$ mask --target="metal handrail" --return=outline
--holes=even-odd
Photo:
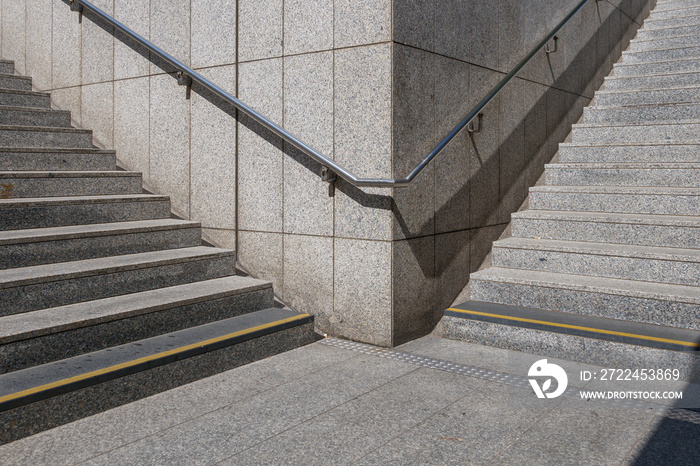
[[[473,120],[480,117],[481,111],[493,98],[555,35],[589,0],[583,0],[509,73],[486,95],[421,162],[404,178],[359,178],[341,165],[318,152],[281,127],[268,119],[173,57],[149,41],[133,31],[86,0],[70,0],[71,10],[80,11],[85,7],[103,20],[122,32],[176,69],[181,83],[196,82],[231,104],[254,120],[322,165],[322,175],[324,180],[335,181],[334,174],[359,187],[371,187],[394,188],[407,187],[411,182],[447,145],[453,138]]]

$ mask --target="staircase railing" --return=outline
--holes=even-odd
[[[337,176],[358,187],[372,187],[395,188],[407,187],[462,129],[468,126],[476,130],[471,124],[475,119],[480,120],[482,110],[523,67],[544,47],[554,38],[557,33],[589,0],[583,0],[524,58],[472,109],[466,115],[405,178],[360,178],[341,165],[317,151],[284,129],[202,76],[198,73],[92,4],[84,0],[70,0],[71,9],[82,13],[83,9],[88,9],[98,17],[123,33],[177,70],[179,84],[191,84],[195,82],[231,104],[257,122],[319,163],[322,167],[321,176],[326,181],[335,181]]]

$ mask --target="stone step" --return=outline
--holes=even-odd
[[[660,89],[678,87],[687,87],[700,86],[700,72],[693,72],[689,73],[675,73],[630,77],[621,77],[609,76],[605,78],[603,88],[606,91],[637,89]]]
[[[81,148],[89,148],[93,147],[92,140],[92,131],[88,130],[72,128],[43,127],[0,125],[0,147],[40,147]]]
[[[44,108],[48,109],[51,105],[50,94],[41,92],[26,91],[20,90],[6,90],[0,89],[0,106],[27,107]]]
[[[653,11],[653,15],[661,11],[684,11],[688,8],[693,7],[700,7],[700,0],[659,0],[656,5]]]
[[[696,47],[700,42],[700,34],[695,34],[691,35],[671,37],[663,39],[647,40],[641,40],[635,39],[631,41],[627,52],[641,52],[657,50],[665,50],[688,47]]]
[[[700,120],[700,103],[671,103],[667,104],[651,104],[627,106],[606,106],[598,105],[584,108],[582,123],[595,125],[608,124],[617,124],[621,123],[640,124],[661,121],[690,122]]]
[[[638,30],[635,38],[638,40],[652,40],[669,38],[673,37],[693,35],[697,34],[697,26],[684,26],[682,27],[671,27],[658,29],[648,28],[647,29],[643,28]]]
[[[695,103],[700,105],[700,86],[692,86],[694,87],[663,89],[636,89],[612,91],[598,91],[595,95],[594,99],[595,103],[594,107],[601,106],[630,106],[656,104],[687,103]]]
[[[141,195],[84,196],[53,198],[9,199],[0,199],[0,231],[9,230],[91,224],[154,219],[170,217],[170,204],[168,196]]]
[[[611,124],[605,125],[573,124],[571,134],[572,142],[576,144],[593,144],[642,143],[679,143],[688,144],[700,141],[700,123],[696,121],[683,123],[667,122],[657,122],[653,124]]]
[[[21,76],[10,73],[0,72],[0,89],[22,90],[27,91],[32,91],[32,79],[29,77]]]
[[[600,243],[563,241],[514,237],[496,241],[493,245],[493,266],[504,268],[541,271],[545,272],[580,275],[693,286],[700,284],[700,249],[663,248],[657,247]]]
[[[209,247],[197,247],[174,249],[110,257],[0,270],[0,316],[9,315],[92,300],[223,277],[235,274],[235,257],[233,251]]]
[[[559,145],[559,153],[560,161],[564,163],[585,162],[628,163],[661,162],[688,163],[698,162],[697,155],[700,151],[700,142],[696,144],[682,144],[648,143],[604,145],[594,145],[563,143]]]
[[[471,300],[483,301],[613,319],[696,330],[700,329],[700,287],[595,277],[536,271],[492,267],[472,274],[470,278]]]
[[[32,171],[37,170],[62,171],[113,170],[117,167],[116,162],[116,152],[111,150],[104,150],[92,148],[16,148],[6,148],[0,147],[0,170]]]
[[[0,59],[0,71],[1,73],[14,74],[15,70],[14,69],[14,61],[8,60]]]
[[[621,64],[636,64],[650,62],[668,61],[672,60],[687,59],[695,59],[700,58],[700,46],[696,44],[697,45],[681,48],[677,48],[662,50],[642,51],[638,52],[628,51],[623,52],[621,60]]]
[[[55,172],[47,171],[0,171],[0,197],[5,199],[20,198],[31,198],[69,196],[89,196],[127,194],[140,194],[142,190],[141,172],[117,171],[59,171]]]
[[[532,210],[526,210],[512,214],[512,235],[516,237],[535,238],[582,242],[590,241],[600,243],[622,244],[659,247],[675,247],[687,249],[700,249],[700,216],[648,215],[612,213],[577,212]]]
[[[265,309],[256,312],[89,354],[0,376],[0,421],[8,429],[3,429],[0,443],[5,443],[151,395],[313,342],[313,317],[283,309]]]
[[[274,306],[274,298],[271,283],[236,275],[209,280],[95,300],[19,314],[0,317],[0,352],[3,356],[0,366],[0,373],[7,373],[150,337],[247,313]]]
[[[19,107],[13,107],[5,106],[0,108],[0,125],[38,126],[41,127],[71,127],[71,113],[68,111],[62,111],[43,108]]]
[[[555,210],[589,212],[607,212],[630,213],[661,215],[687,215],[692,216],[700,214],[700,188],[644,187],[577,186],[540,186],[530,188],[530,208],[536,210]]]
[[[0,231],[0,269],[23,267],[52,263],[140,253],[159,250],[201,246],[201,228],[199,223],[176,219],[158,219],[141,221],[18,230]]]
[[[681,16],[670,18],[662,18],[656,19],[653,15],[644,21],[643,28],[645,30],[651,30],[671,28],[690,27],[700,28],[700,16],[694,15],[689,15],[687,16]]]
[[[697,353],[698,331],[559,312],[555,311],[474,301],[470,301],[445,310],[443,317],[435,332],[444,338],[475,343],[554,358],[611,368],[649,368],[653,367],[676,368],[680,380],[698,383],[696,369],[700,363]],[[697,395],[691,395],[685,386],[683,405],[693,409],[698,403]],[[616,387],[614,382],[606,384],[606,389],[613,387],[629,390],[631,386]],[[657,390],[666,386],[657,384]],[[574,367],[566,367],[567,372]]]
[[[546,184],[552,186],[652,186],[661,187],[665,186],[674,187],[700,187],[700,162],[698,163],[564,163],[549,164],[545,166],[545,176]]]
[[[617,77],[636,76],[643,76],[661,74],[686,73],[695,73],[700,72],[700,60],[694,59],[681,59],[677,60],[650,62],[640,63],[634,64],[616,63],[613,68],[613,76]]]
[[[680,7],[680,6],[675,9],[665,9],[657,10],[655,9],[650,17],[650,19],[656,20],[673,18],[689,16],[700,16],[700,4],[697,4],[697,6],[692,6]]]

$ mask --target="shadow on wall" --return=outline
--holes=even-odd
[[[580,117],[583,105],[589,101],[581,96],[600,75],[599,71],[625,36],[624,28],[617,24],[621,32],[616,42],[608,42],[606,50],[601,51],[597,33],[590,39],[558,77],[549,59],[534,59],[519,75],[542,77],[537,81],[549,83],[544,92],[523,111],[523,101],[517,93],[513,99],[498,97],[485,109],[484,125],[488,125],[488,114],[512,114],[527,112],[517,119],[518,123],[507,135],[501,134],[497,144],[463,130],[447,148],[446,152],[460,150],[467,153],[457,157],[473,166],[465,177],[448,193],[440,193],[447,199],[421,225],[410,227],[406,216],[410,212],[411,192],[395,190],[393,196],[369,194],[340,179],[334,186],[363,207],[392,211],[398,231],[395,237],[407,238],[423,236],[437,238],[433,226],[436,219],[456,214],[455,206],[472,195],[472,203],[460,214],[469,216],[468,229],[474,232],[465,236],[464,244],[450,245],[455,248],[469,247],[476,242],[481,246],[472,249],[472,272],[490,251],[490,244],[506,227],[509,214],[517,209],[527,197],[527,188],[535,183],[542,173],[545,165],[556,153],[557,145],[568,133],[572,124]],[[273,133],[237,110],[234,106],[195,83],[191,90],[232,117],[312,173],[320,175],[321,165],[285,142]],[[468,274],[462,272],[448,280],[449,288],[443,288],[438,299],[433,299],[434,310],[423,309],[434,315],[434,322],[418,322],[402,339],[409,339],[429,332],[439,319],[443,308],[450,304],[468,282]],[[408,240],[410,249],[426,278],[430,279],[456,273],[454,264],[460,255],[454,253],[437,262],[434,248],[426,252],[422,242]],[[89,11],[84,11],[87,18],[176,79],[174,69],[124,34],[114,30]],[[499,188],[497,197],[485,196],[478,199],[479,206],[474,205],[471,189],[494,182]],[[416,301],[410,292],[419,292],[419,287],[403,287],[408,293],[394,293],[394,308]],[[613,30],[613,14],[598,29],[605,31]],[[542,124],[543,117],[545,129],[541,131],[532,131],[533,121]],[[528,82],[515,77],[503,91],[517,82]],[[491,230],[474,227],[491,226]],[[446,233],[466,230],[457,228]],[[405,172],[394,176],[405,176]]]
[[[411,197],[396,196],[392,203],[392,210],[404,237],[429,236],[438,237],[431,228],[437,218],[454,214],[454,205],[464,203],[477,183],[500,183],[499,198],[478,198],[479,206],[472,205],[476,197],[471,196],[469,226],[475,229],[470,236],[462,236],[464,245],[449,244],[452,251],[471,246],[471,272],[477,270],[490,251],[492,242],[505,230],[511,213],[517,210],[527,198],[528,188],[536,183],[544,171],[544,165],[550,161],[569,132],[572,124],[578,121],[594,90],[602,83],[602,77],[609,73],[612,65],[619,57],[614,55],[617,46],[624,45],[627,31],[612,14],[599,26],[603,31],[612,30],[614,25],[621,29],[619,36],[608,42],[606,50],[602,50],[598,35],[593,35],[570,62],[567,68],[556,77],[550,56],[541,51],[547,59],[534,58],[518,76],[546,76],[550,83],[542,95],[526,107],[526,111],[511,132],[499,139],[497,148],[491,148],[476,136],[465,131],[449,144],[446,151],[460,138],[469,139],[459,149],[472,152],[471,157],[480,163],[433,215],[416,230],[412,232],[401,214],[404,206],[409,213]],[[425,250],[424,242],[408,240],[408,244],[425,277],[442,279],[445,284],[432,301],[435,307],[424,315],[434,315],[434,322],[415,322],[411,334],[401,336],[401,340],[406,341],[430,332],[442,316],[441,311],[451,303],[467,284],[469,275],[444,278],[455,269],[453,262],[459,258],[459,254],[439,255],[435,241],[435,252]],[[512,93],[513,99],[500,98],[501,115],[519,111],[529,96]],[[420,287],[405,286],[406,295],[394,295],[394,307],[410,306],[420,298],[413,292]],[[498,113],[498,97],[485,108],[484,125],[488,125],[488,114]],[[546,132],[532,130],[543,117],[546,121]],[[505,95],[507,88],[516,84],[517,76],[503,90]],[[598,19],[602,20],[597,2]],[[639,15],[643,9],[640,3]]]
[[[689,420],[684,420],[680,414],[677,418],[664,417],[659,420],[652,433],[637,446],[637,450],[634,460],[630,463],[636,466],[647,466],[664,464],[675,465],[698,465],[698,452],[700,444],[700,423]],[[700,383],[700,359],[694,366],[689,379],[696,384]],[[700,403],[692,407],[692,412],[700,413]],[[695,400],[700,402],[700,398]]]

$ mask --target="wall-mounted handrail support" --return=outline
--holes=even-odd
[[[483,112],[480,112],[468,123],[467,127],[467,131],[471,133],[473,133],[480,132],[482,128]]]
[[[70,7],[71,11],[77,11],[79,14],[79,23],[82,23],[83,13],[83,4],[78,1],[74,0],[70,0]]]
[[[193,82],[192,77],[182,71],[178,71],[176,74],[177,76],[177,80],[178,84],[182,86],[186,86],[186,99],[190,100],[191,93],[191,89]]]
[[[498,83],[406,177],[382,179],[374,178],[359,178],[342,166],[309,146],[287,131],[208,80],[161,49],[136,33],[86,0],[70,0],[71,10],[80,12],[82,18],[83,8],[87,8],[98,17],[149,50],[184,75],[228,102],[260,124],[322,165],[328,172],[327,176],[322,172],[321,176],[339,177],[358,187],[400,188],[408,186],[412,181],[447,145],[452,139],[481,113],[483,109],[493,98],[556,34],[589,0],[582,0],[545,38]],[[482,123],[479,119],[479,130]]]

